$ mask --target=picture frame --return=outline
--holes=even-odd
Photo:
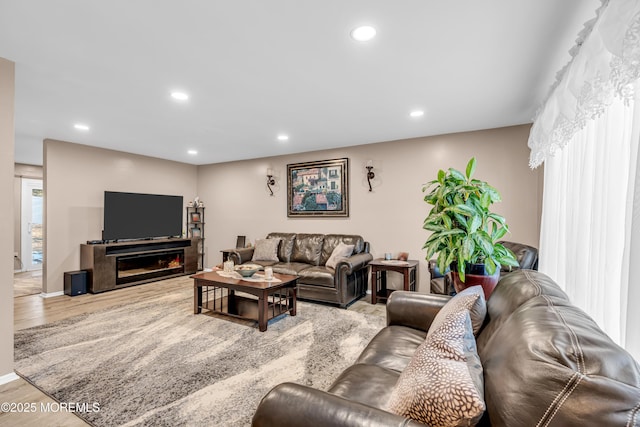
[[[191,222],[194,223],[200,223],[201,221],[201,216],[200,212],[191,212]]]
[[[348,177],[349,167],[349,158],[343,158],[337,159],[287,164],[287,217],[349,217],[349,181]]]
[[[199,238],[202,237],[201,230],[199,227],[192,227],[191,230],[191,237],[195,238]]]

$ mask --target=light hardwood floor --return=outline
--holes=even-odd
[[[186,276],[178,278],[165,280],[98,294],[88,294],[71,297],[65,295],[46,299],[38,295],[31,295],[14,298],[14,331],[53,322],[81,314],[88,313],[123,304],[145,300],[159,294],[163,294],[179,288],[194,286],[192,280]],[[34,413],[0,412],[0,426],[40,427],[45,426],[88,426],[85,422],[72,413],[58,412],[40,412],[41,404],[51,403],[55,401],[21,378],[0,386],[0,402],[19,403],[35,403],[38,410]],[[369,294],[349,307],[349,310],[384,316],[385,308],[384,304],[371,305]]]
[[[19,297],[28,295],[39,294],[42,292],[42,270],[14,273],[14,297]]]

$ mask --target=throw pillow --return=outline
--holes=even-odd
[[[464,310],[468,310],[471,318],[474,336],[477,335],[484,322],[487,311],[483,288],[479,285],[470,287],[458,293],[447,302],[437,314],[432,323],[429,329],[428,335],[442,324],[450,314]]]
[[[257,239],[256,242],[254,252],[253,251],[252,261],[279,261],[277,253],[279,243],[281,239],[277,238],[269,238],[267,239]]]
[[[481,418],[486,408],[484,401],[482,368],[475,344],[469,311],[463,310],[450,314],[442,324],[428,336],[418,349],[405,369],[401,374],[391,394],[387,407],[390,411],[434,427],[469,426],[475,425]]]
[[[353,253],[354,245],[348,245],[340,242],[335,248],[326,263],[326,267],[336,268],[338,260],[344,258],[349,257]]]

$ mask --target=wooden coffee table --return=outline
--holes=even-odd
[[[259,282],[223,277],[214,271],[201,273],[190,276],[194,281],[194,314],[201,313],[203,309],[234,317],[257,321],[261,332],[266,331],[268,321],[289,312],[291,316],[296,316],[296,305],[297,277],[291,275],[273,274],[281,282],[271,282],[263,281]],[[239,295],[235,292],[240,292],[249,295]]]

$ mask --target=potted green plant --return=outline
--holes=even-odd
[[[472,178],[476,167],[476,158],[471,158],[466,167],[466,174],[450,167],[447,172],[440,170],[436,179],[424,185],[423,192],[429,192],[424,198],[425,202],[433,206],[422,227],[432,233],[422,248],[427,250],[426,260],[437,254],[438,269],[443,272],[450,266],[456,291],[478,284],[482,285],[487,299],[497,283],[502,265],[518,267],[518,263],[514,254],[498,242],[508,231],[508,226],[504,217],[490,211],[491,204],[501,201],[500,193],[486,182]]]

